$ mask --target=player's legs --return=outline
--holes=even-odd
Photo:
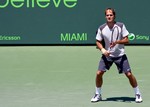
[[[95,95],[92,97],[91,102],[97,102],[101,100],[102,100],[101,93],[101,89],[103,82],[103,77],[104,71],[100,71],[98,70],[96,74],[96,81],[95,79],[96,85],[96,90],[95,88],[96,92],[95,90]]]
[[[103,74],[107,71],[105,70],[109,70],[113,63],[112,59],[109,57],[107,57],[103,55],[99,63],[98,72],[97,70],[96,77],[96,94],[101,94],[101,89],[103,82]],[[97,91],[98,90],[100,91]]]
[[[131,72],[127,72],[126,74],[125,72],[126,77],[128,78],[130,83],[133,88],[137,87],[137,81],[133,74]]]
[[[126,77],[130,80],[129,81],[135,92],[135,98],[136,96],[135,101],[135,102],[139,103],[142,102],[142,97],[138,86],[137,81],[135,77],[131,72],[127,72],[126,74],[125,72]]]
[[[102,87],[103,81],[103,77],[104,71],[100,71],[98,70],[96,74],[96,87]]]
[[[110,58],[103,55],[99,63],[98,70],[96,74],[96,87],[101,87],[103,83],[103,75],[105,71],[106,73],[106,70],[109,70],[113,63],[113,62]]]
[[[109,59],[104,56],[102,56],[101,61],[100,59],[98,70],[96,74],[96,81],[95,79],[96,85],[96,91],[94,96],[91,100],[91,102],[97,102],[101,100],[102,100],[101,95],[101,89],[103,82],[103,75],[106,70],[110,68],[113,62],[109,60]]]
[[[123,56],[116,59],[114,60],[116,61],[114,61],[117,66],[119,73],[124,73],[129,80],[129,81],[135,92],[136,97],[135,101],[138,102],[142,102],[142,99],[140,91],[138,87],[137,81],[134,75],[132,74],[130,66],[126,55],[123,55]]]
[[[137,87],[137,83],[136,79],[132,73],[131,70],[128,60],[126,55],[124,55],[120,57],[114,59],[114,63],[115,63],[118,69],[119,73],[124,73],[127,77],[128,78],[130,83],[133,88]]]

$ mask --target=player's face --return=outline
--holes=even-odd
[[[106,15],[105,16],[108,23],[110,23],[114,22],[115,18],[114,14],[113,14],[112,10],[106,10]]]

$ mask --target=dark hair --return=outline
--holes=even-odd
[[[116,17],[116,14],[115,9],[111,8],[106,8],[105,10],[105,14],[106,16],[106,11],[109,10],[111,10],[112,11],[114,16]]]

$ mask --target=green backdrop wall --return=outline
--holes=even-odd
[[[95,33],[98,27],[105,22],[104,10],[108,7],[116,8],[117,16],[117,21],[124,22],[127,28],[130,33],[129,37],[130,41],[130,44],[150,44],[150,32],[149,27],[150,23],[149,18],[150,20],[150,14],[149,12],[150,8],[149,3],[150,5],[150,0],[0,0],[0,45],[7,44],[22,44],[26,45],[31,44],[43,44],[47,45],[52,44],[95,44]]]

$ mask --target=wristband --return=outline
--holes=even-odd
[[[103,48],[102,47],[101,51],[104,55],[106,52],[107,51]]]

